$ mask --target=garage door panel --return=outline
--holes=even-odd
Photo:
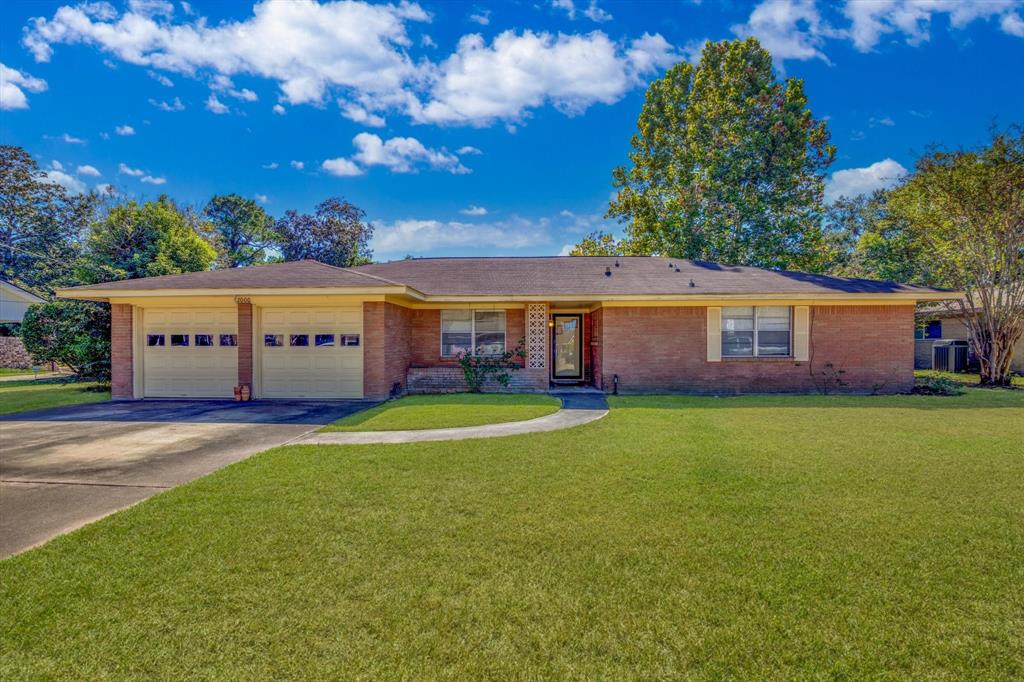
[[[222,334],[237,334],[237,310],[232,308],[188,309],[170,309],[144,308],[143,315],[144,338],[148,340],[149,335],[163,335],[165,346],[143,346],[143,392],[146,397],[175,397],[230,398],[237,381],[237,346],[220,346]],[[171,335],[184,335],[188,337],[188,346],[171,346]],[[196,346],[196,335],[209,335],[213,346]]]
[[[261,364],[261,393],[266,398],[362,398],[362,346],[348,347],[339,345],[339,335],[362,334],[362,309],[360,305],[335,308],[282,309],[268,308],[261,310],[261,340],[265,334],[281,334],[285,345],[277,347],[263,345]],[[291,346],[292,335],[304,335],[308,337],[308,346]],[[333,343],[316,346],[316,335],[330,335]]]

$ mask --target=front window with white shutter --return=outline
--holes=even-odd
[[[783,357],[791,355],[792,341],[792,308],[788,306],[736,306],[721,308],[721,348],[723,357]]]

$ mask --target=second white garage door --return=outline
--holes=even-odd
[[[263,308],[260,313],[261,329],[258,339],[261,344],[261,393],[264,398],[363,398],[362,307],[358,305],[337,308]]]

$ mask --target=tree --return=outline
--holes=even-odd
[[[628,244],[623,240],[616,240],[612,234],[596,231],[588,234],[570,251],[570,256],[606,256],[627,255]]]
[[[82,281],[95,282],[208,270],[217,257],[216,251],[197,233],[169,198],[162,196],[157,201],[139,205],[133,200],[111,208],[103,219],[92,225],[79,271]]]
[[[236,194],[213,196],[203,210],[203,214],[209,219],[214,237],[214,243],[219,252],[217,264],[221,267],[239,267],[264,262],[266,257],[266,249],[275,242],[274,220],[253,200],[244,198]]]
[[[285,260],[311,259],[334,266],[343,267],[368,263],[371,255],[368,245],[373,232],[373,226],[365,222],[365,212],[342,198],[329,198],[317,206],[313,215],[290,210],[275,224]]]
[[[679,63],[648,88],[629,156],[631,166],[615,168],[612,180],[617,192],[605,216],[626,224],[632,252],[778,268],[820,270],[823,264],[821,225],[825,173],[835,154],[825,122],[816,120],[808,108],[802,80],[790,79],[780,84],[773,75],[771,56],[754,38],[706,44],[699,65]]]
[[[884,190],[878,190],[869,195],[865,194],[851,199],[842,196],[827,208],[825,222],[825,249],[829,273],[834,275],[903,282],[918,281],[918,266],[922,259],[921,245],[908,237],[906,222],[887,209],[888,193]]]
[[[82,238],[98,204],[98,196],[94,193],[71,195],[62,187],[49,180],[28,152],[17,146],[0,145],[0,277],[41,294],[51,293],[54,287],[75,284],[74,265]]]
[[[59,300],[51,302],[31,305],[26,313],[21,326],[21,334],[24,345],[36,363],[58,362],[71,368],[79,378],[106,381],[110,380],[110,311],[108,305],[83,301]]]
[[[921,283],[954,288],[965,292],[965,298],[952,300],[946,306],[963,321],[970,331],[972,348],[981,365],[981,384],[1006,386],[1011,383],[1010,368],[1014,346],[1024,334],[1024,128],[1017,127],[1005,132],[993,131],[990,144],[982,148],[952,151],[934,150],[917,161],[913,174],[888,194],[888,210],[906,225],[895,237],[907,241],[917,250],[917,278]]]

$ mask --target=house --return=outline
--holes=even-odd
[[[906,285],[653,257],[544,257],[540,258],[427,258],[343,268],[307,261],[128,280],[62,289],[59,296],[111,302],[113,394],[116,398],[177,397],[231,397],[234,385],[248,385],[256,398],[385,398],[396,393],[460,390],[464,381],[455,357],[462,350],[495,353],[524,344],[522,368],[512,374],[511,391],[545,391],[553,384],[591,385],[607,392],[687,392],[719,394],[809,391],[824,387],[863,392],[896,392],[910,389],[913,382],[915,303],[949,298],[950,292]]]
[[[970,331],[961,318],[948,310],[944,305],[933,303],[918,307],[916,314],[917,321],[914,338],[915,347],[914,366],[918,369],[933,369],[933,347],[938,342],[953,340],[960,341],[970,341]],[[1011,362],[1011,371],[1024,375],[1024,338],[1016,344]]]
[[[32,358],[27,352],[20,337],[11,335],[11,325],[16,325],[21,323],[28,308],[31,304],[45,302],[42,298],[5,280],[0,279],[0,367],[25,369],[32,366]]]

